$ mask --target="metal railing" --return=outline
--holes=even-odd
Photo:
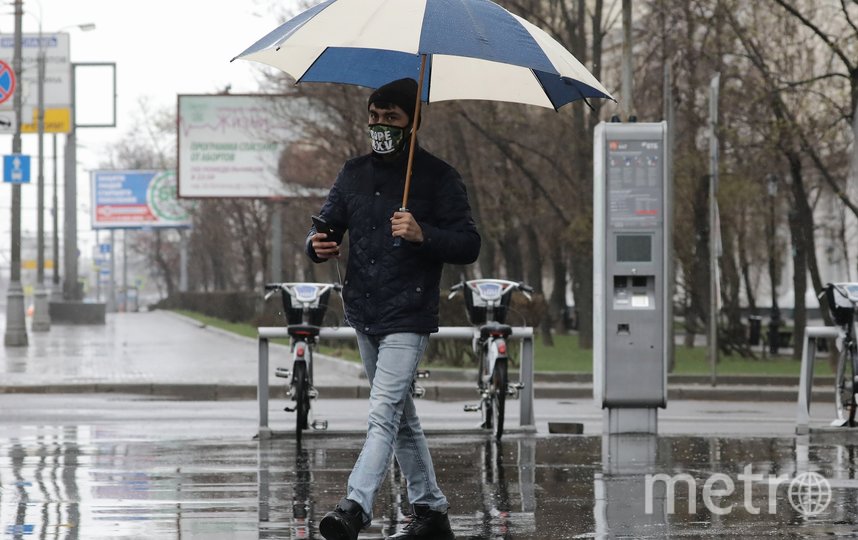
[[[809,434],[810,410],[813,388],[813,370],[816,357],[816,339],[822,339],[837,338],[840,332],[839,327],[805,327],[798,397],[798,401],[796,421],[796,434],[800,435]]]

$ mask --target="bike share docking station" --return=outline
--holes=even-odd
[[[670,157],[666,142],[667,123],[602,123],[594,130],[594,247],[593,298],[594,398],[603,411],[603,434],[657,433],[657,409],[667,407],[667,364],[673,352],[672,332],[671,227],[672,204],[669,177]]]
[[[533,405],[534,396],[533,327],[517,327],[512,327],[512,333],[507,339],[514,340],[521,340],[521,346],[519,391],[520,407],[520,428],[526,431],[535,431],[535,417]],[[261,440],[271,438],[272,432],[269,426],[269,339],[289,339],[287,327],[259,327],[258,332],[258,375],[257,396],[259,417],[258,436]],[[432,339],[450,339],[471,341],[479,334],[479,330],[469,326],[467,327],[440,327],[438,332],[432,335]],[[354,329],[347,327],[321,327],[319,335],[319,339],[344,340],[354,340],[356,337]]]

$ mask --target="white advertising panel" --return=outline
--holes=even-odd
[[[294,197],[316,194],[316,190],[284,183],[278,175],[278,164],[290,134],[282,115],[275,114],[278,100],[289,99],[281,96],[247,95],[179,95],[178,100],[178,175],[179,197],[200,198],[206,197],[243,198]]]
[[[184,202],[177,201],[176,192],[176,176],[174,171],[116,170],[99,170],[91,172],[92,214],[92,229],[176,228],[191,226],[191,219]]]

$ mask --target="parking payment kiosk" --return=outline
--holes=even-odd
[[[657,433],[657,409],[667,406],[667,360],[672,355],[671,202],[666,123],[603,123],[595,128],[594,164],[594,398],[604,411],[603,432],[608,433]]]

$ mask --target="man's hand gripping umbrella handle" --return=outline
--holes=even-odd
[[[421,62],[414,116],[409,147],[409,152],[402,203],[399,212],[407,212],[407,207],[412,171],[416,142],[416,134],[421,112],[421,98],[424,79],[426,60],[426,56],[424,53],[421,57]],[[394,237],[393,246],[398,248],[401,244],[401,237]]]

